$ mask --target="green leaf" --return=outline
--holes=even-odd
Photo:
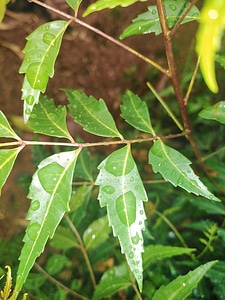
[[[82,0],[66,0],[67,4],[75,11],[77,11],[79,7],[80,3],[81,5]]]
[[[89,6],[85,11],[83,14],[83,18],[84,17],[94,12],[102,10],[107,8],[110,9],[111,9],[118,6],[125,7],[129,6],[136,2],[140,1],[143,2],[148,1],[146,0],[99,0]]]
[[[71,114],[74,119],[76,123],[80,124],[84,129],[86,131],[100,136],[109,137],[118,137],[123,139],[122,135],[121,135],[116,127],[114,120],[112,116],[108,110],[104,100],[101,99],[98,101],[92,96],[89,97],[83,93],[75,90],[63,89],[66,93],[67,96],[70,103],[68,106]]]
[[[82,151],[79,156],[76,164],[74,176],[75,174],[76,178],[80,178],[93,182],[92,172],[91,157],[90,153],[87,148],[83,148]]]
[[[153,300],[159,300],[166,299],[175,300],[186,299],[186,298],[192,291],[194,289],[205,274],[217,261],[212,261],[200,266],[194,270],[183,276],[180,276],[171,282],[166,286],[161,286],[159,290],[157,290],[152,299]]]
[[[17,278],[16,287],[14,293],[19,293],[36,259],[42,252],[48,239],[53,237],[55,230],[62,218],[65,212],[69,211],[69,202],[72,189],[71,187],[73,174],[76,160],[80,150],[76,150],[52,155],[41,162],[33,177],[28,197],[32,199],[27,218],[30,222],[26,230],[26,233],[23,241],[25,242],[20,255],[20,262],[17,274]]]
[[[159,172],[167,182],[168,181],[175,186],[179,186],[184,189],[190,193],[193,193],[197,195],[200,195],[214,201],[221,201],[213,195],[194,173],[191,167],[189,166],[191,163],[188,159],[179,152],[170,147],[165,145],[162,140],[156,140],[153,145],[149,152],[149,163],[151,163],[155,173]]]
[[[83,236],[83,240],[86,247],[86,249],[94,249],[96,248],[107,240],[109,236],[110,231],[111,231],[109,226],[108,224],[108,220],[107,216],[105,216],[98,219],[91,223],[88,227],[84,232]]]
[[[0,23],[2,21],[5,15],[6,7],[6,5],[11,1],[9,0],[1,0],[0,3]]]
[[[69,24],[69,22],[63,21],[54,21],[47,23],[40,26],[27,37],[27,42],[25,47],[22,51],[25,53],[25,57],[21,66],[18,73],[26,73],[22,90],[23,92],[22,99],[25,100],[24,106],[25,104],[24,114],[26,117],[25,122],[29,119],[29,115],[31,114],[33,106],[37,103],[40,92],[45,92],[49,77],[53,77],[54,73],[54,67],[55,61],[59,52],[63,35],[65,31]]]
[[[67,250],[71,248],[76,248],[78,245],[77,241],[75,237],[70,228],[64,227],[60,225],[59,225],[56,230],[54,235],[51,241],[50,240],[50,244],[53,248],[61,250]]]
[[[51,136],[65,138],[69,139],[72,143],[74,141],[68,131],[66,123],[66,114],[67,114],[65,106],[60,106],[56,107],[52,99],[48,100],[46,96],[42,96],[39,100],[39,103],[33,108],[33,112],[30,117],[29,122],[29,127],[33,129],[37,133],[45,134]]]
[[[2,188],[6,181],[11,171],[18,154],[23,148],[25,146],[20,146],[20,147],[13,149],[4,149],[0,150],[0,196],[1,194]]]
[[[189,200],[194,206],[203,211],[207,212],[207,214],[216,214],[225,215],[225,209],[222,203],[213,201],[205,201],[205,199],[200,197],[197,202],[196,199],[189,199]]]
[[[202,9],[200,16],[200,25],[197,33],[197,37],[196,50],[200,58],[200,66],[203,76],[208,87],[212,92],[217,93],[218,91],[218,86],[216,81],[215,68],[215,63],[216,53],[220,48],[221,44],[221,40],[224,29],[225,23],[224,17],[225,11],[225,2],[216,0],[206,0]]]
[[[136,18],[132,20],[132,24],[127,27],[120,36],[120,39],[126,38],[126,37],[138,34],[143,34],[154,33],[158,36],[162,31],[156,5],[148,6],[148,11],[137,16]],[[165,9],[169,28],[175,27],[175,25],[186,9],[190,4],[190,3],[184,0],[177,1],[175,0],[171,0],[167,1],[164,1]],[[197,20],[199,15],[199,11],[197,7],[193,6],[186,16],[184,18],[181,24],[183,24],[192,21]]]
[[[151,134],[154,135],[154,132],[151,125],[150,117],[148,109],[146,102],[142,101],[139,97],[130,91],[126,91],[126,92],[123,96],[122,102],[121,109],[122,114],[121,115],[126,121],[128,123],[137,129]]]
[[[155,263],[158,259],[158,261],[163,259],[185,254],[189,255],[196,249],[177,247],[168,246],[156,245],[150,245],[146,247],[145,246],[145,251],[143,255],[143,263],[144,269],[148,269],[150,265],[150,264]]]
[[[106,206],[110,225],[113,229],[114,236],[118,236],[121,247],[122,253],[125,253],[129,265],[138,283],[140,290],[142,290],[142,260],[143,244],[142,231],[144,228],[144,221],[146,218],[143,205],[143,201],[147,201],[147,195],[146,193],[135,163],[131,154],[129,145],[122,148],[114,152],[103,161],[98,167],[100,171],[96,181],[96,185],[100,185],[100,189],[98,198],[102,207]]]
[[[129,272],[126,264],[122,264],[119,266],[117,266],[110,269],[105,272],[102,277],[99,284],[97,286],[94,295],[93,300],[101,299],[104,298],[109,297],[117,292],[122,289],[124,289],[131,285],[131,284],[129,276]]]
[[[223,124],[225,124],[225,101],[221,101],[210,107],[207,107],[200,112],[199,115],[201,118],[205,119],[209,119],[217,121]]]
[[[21,140],[20,138],[14,131],[11,127],[7,119],[3,113],[4,112],[0,111],[0,137],[11,138],[18,139],[16,140]]]

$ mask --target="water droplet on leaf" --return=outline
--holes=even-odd
[[[33,105],[34,101],[34,96],[33,95],[29,95],[25,100],[28,105]]]
[[[155,9],[152,9],[151,11],[154,16],[157,12]]]
[[[108,194],[112,194],[116,191],[115,190],[112,186],[105,186],[101,189],[106,193]]]
[[[34,200],[36,201],[33,201],[30,208],[31,208],[31,210],[35,211],[39,209],[40,207],[40,202],[38,200]]]
[[[31,114],[31,110],[32,109],[28,108],[25,110],[25,114],[30,115]]]
[[[58,119],[58,115],[52,112],[50,112],[48,116],[49,116],[49,118],[53,121],[58,121],[59,117]]]
[[[176,11],[177,9],[177,7],[175,5],[171,4],[170,3],[169,7],[172,11]]]
[[[134,258],[134,252],[130,252],[129,255],[130,260],[131,259]]]
[[[37,222],[32,224],[28,227],[27,231],[28,237],[29,235],[30,240],[35,240],[37,237],[37,235],[39,231],[41,226]]]
[[[132,242],[132,243],[137,245],[141,239],[140,238],[138,234],[135,234],[137,235],[131,238]]]
[[[53,40],[55,40],[56,36],[55,38],[55,35],[52,34],[47,32],[47,34],[46,32],[43,36],[43,39],[44,43],[48,44],[49,45],[54,45]]]

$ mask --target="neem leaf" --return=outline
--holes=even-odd
[[[92,96],[89,97],[83,93],[76,90],[63,89],[66,93],[67,96],[70,103],[68,106],[70,112],[76,123],[82,125],[85,131],[101,136],[108,137],[118,137],[123,139],[122,135],[121,135],[116,127],[114,120],[107,107],[103,99],[101,99],[98,101]]]
[[[30,270],[33,266],[36,259],[42,252],[48,239],[53,237],[55,231],[65,212],[69,211],[69,202],[72,190],[71,185],[76,160],[80,150],[74,150],[76,151],[65,152],[53,155],[43,160],[39,166],[33,177],[28,197],[32,199],[27,218],[30,222],[26,230],[26,233],[23,241],[25,243],[22,249],[20,257],[20,262],[17,274],[17,278],[16,287],[14,291],[15,294],[19,292],[27,278]]]
[[[29,119],[29,115],[31,114],[33,106],[37,103],[40,92],[45,92],[49,77],[53,77],[54,73],[54,65],[60,48],[63,35],[65,31],[69,24],[69,22],[63,21],[54,21],[44,24],[40,26],[27,37],[27,42],[25,47],[22,51],[25,53],[25,57],[21,66],[18,73],[25,73],[24,83],[22,89],[23,93],[22,98],[26,102],[24,103],[25,107],[24,110],[25,122]]]
[[[150,264],[163,259],[171,257],[185,254],[190,255],[195,249],[179,247],[166,246],[160,245],[150,245],[145,247],[145,251],[143,255],[143,263],[144,269],[148,269]]]
[[[7,2],[8,4],[10,0],[1,0],[0,3],[0,23],[2,21],[5,15],[6,8]]]
[[[208,87],[212,92],[217,93],[218,91],[218,86],[216,81],[215,68],[215,64],[216,52],[220,49],[222,36],[224,30],[225,22],[224,18],[225,12],[225,1],[211,0],[206,0],[202,9],[200,16],[200,25],[197,33],[197,37],[196,50],[200,58],[200,66],[203,76]]]
[[[130,279],[129,276],[129,272],[128,268],[126,264],[121,264],[120,266],[116,266],[106,271],[103,275],[101,279],[99,284],[98,284],[94,293],[93,300],[101,299],[103,298],[110,297],[121,289],[125,289],[127,287],[131,285]]]
[[[223,124],[225,124],[225,101],[221,101],[212,106],[204,108],[199,114],[200,117],[204,119],[208,119],[217,121]]]
[[[67,128],[66,121],[66,114],[67,114],[65,106],[60,106],[56,107],[52,99],[48,100],[46,96],[41,96],[38,104],[34,108],[29,120],[29,127],[33,129],[37,133],[45,134],[51,136],[66,138],[73,142],[73,139],[69,133]]]
[[[18,154],[23,148],[25,146],[22,146],[17,148],[11,149],[1,149],[0,152],[0,195],[3,186],[5,183],[11,171],[15,161]]]
[[[156,5],[148,6],[148,11],[139,15],[134,19],[132,20],[132,24],[127,27],[120,36],[120,40],[121,39],[137,34],[141,34],[154,33],[158,36],[162,31]],[[165,10],[166,12],[166,16],[169,28],[174,27],[176,23],[184,12],[186,8],[191,4],[184,0],[177,1],[175,0],[171,0],[169,1],[164,1]],[[199,11],[197,7],[193,6],[183,20],[181,24],[183,24],[198,19]]]
[[[83,14],[83,18],[91,13],[102,10],[107,8],[110,9],[111,9],[118,6],[125,7],[129,6],[138,1],[140,1],[144,2],[148,0],[99,0],[89,6],[85,11]]]
[[[147,195],[135,163],[131,154],[129,145],[122,148],[114,152],[103,161],[98,167],[100,171],[95,184],[100,186],[99,196],[100,206],[102,207],[106,206],[109,220],[109,225],[112,226],[114,236],[118,236],[121,247],[122,253],[125,253],[129,265],[138,283],[140,290],[142,290],[142,260],[143,244],[142,231],[144,228],[144,221],[146,218],[143,205],[143,201],[147,201]]]
[[[190,193],[193,193],[197,195],[200,195],[214,201],[221,201],[213,195],[194,173],[191,167],[189,166],[191,163],[188,159],[179,152],[170,147],[165,145],[162,140],[156,140],[153,145],[149,152],[149,163],[151,163],[155,173],[159,172],[167,182],[168,181],[175,186],[179,186],[184,189]]]
[[[108,239],[110,231],[111,231],[109,226],[108,224],[108,220],[107,216],[106,216],[99,218],[91,223],[88,227],[84,232],[83,236],[83,240],[87,250],[90,249],[94,249],[98,247],[98,246],[102,244]]]
[[[67,4],[75,11],[77,10],[82,1],[83,0],[66,0]]]
[[[154,134],[154,132],[151,125],[150,117],[148,109],[146,102],[142,101],[139,97],[130,91],[128,90],[123,96],[121,108],[121,113],[122,111],[121,117],[123,117],[126,121],[128,123],[139,130],[149,133]]]
[[[175,300],[186,299],[186,298],[192,291],[194,289],[205,274],[217,261],[212,261],[200,266],[194,270],[183,276],[180,276],[171,282],[166,286],[162,286],[157,290],[152,299],[153,300],[159,300],[166,299]]]
[[[0,137],[15,138],[13,139],[21,140],[20,138],[14,131],[11,127],[7,119],[3,113],[4,112],[0,111]]]

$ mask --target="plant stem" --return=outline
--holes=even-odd
[[[161,72],[169,77],[170,76],[168,72],[168,71],[152,60],[126,45],[122,43],[116,39],[112,37],[98,29],[82,21],[76,17],[63,12],[38,0],[29,0],[27,1],[32,2],[37,4],[49,10],[53,11],[66,18],[71,20],[80,25],[92,31],[108,40],[129,52],[133,54],[157,69]]]
[[[60,286],[65,292],[70,294],[76,297],[76,299],[88,300],[89,299],[77,293],[70,289],[54,278],[45,271],[39,264],[35,262],[35,266],[39,272],[40,272],[49,280],[58,286]]]
[[[80,249],[83,255],[91,278],[94,289],[96,288],[96,282],[95,278],[90,261],[85,247],[79,233],[74,225],[66,213],[65,218],[70,227],[72,231],[76,237],[80,245]]]
[[[176,69],[176,65],[174,57],[173,47],[171,33],[168,26],[163,0],[156,0],[156,3],[163,35],[165,48],[169,69],[171,80],[172,85],[176,96],[179,107],[183,122],[185,130],[187,133],[188,138],[191,145],[199,163],[205,171],[205,167],[202,161],[201,153],[200,152],[196,144],[192,134],[190,125],[186,110],[186,107],[183,98],[179,83]]]

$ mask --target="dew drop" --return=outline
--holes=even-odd
[[[138,234],[135,234],[137,235],[131,238],[133,244],[137,245],[139,242],[140,238]]]
[[[55,35],[54,35],[50,33],[46,33],[43,35],[43,39],[44,43],[48,44],[49,45],[54,45],[54,43],[52,41],[56,38]]]
[[[130,252],[128,256],[129,256],[130,259],[133,259],[134,257],[134,252]]]
[[[56,114],[52,112],[50,112],[48,116],[49,116],[49,118],[53,121],[58,121],[58,118],[57,114]]]
[[[35,126],[39,126],[41,124],[39,122],[35,122],[34,124]]]
[[[34,96],[30,95],[25,99],[25,100],[28,105],[33,105],[34,101]]]
[[[186,283],[182,283],[183,286],[186,286]]]
[[[28,235],[31,240],[35,240],[37,237],[37,235],[39,231],[41,226],[37,222],[32,224],[28,227],[27,232]]]
[[[145,213],[143,212],[145,211],[141,210],[138,212],[142,215]]]
[[[177,7],[175,5],[171,4],[170,3],[169,7],[172,11],[176,11],[177,9]]]
[[[97,236],[93,234],[91,238],[92,238],[93,241],[96,237]]]
[[[131,182],[134,181],[134,177],[132,176],[130,179]]]
[[[116,191],[115,190],[112,186],[107,186],[109,185],[105,186],[101,189],[106,193],[108,194],[112,194]]]
[[[151,11],[153,15],[154,15],[158,12],[154,9],[151,10],[153,11]]]
[[[45,30],[49,30],[50,26],[48,25],[47,24],[44,28]]]
[[[28,108],[25,110],[25,114],[30,115],[31,114],[31,110],[32,109]]]
[[[28,63],[30,61],[30,57],[27,57],[26,60]]]
[[[34,200],[36,201],[33,201],[30,208],[31,208],[31,210],[35,211],[39,209],[40,207],[40,202],[38,200]]]
[[[142,28],[140,25],[138,28],[139,32]]]

